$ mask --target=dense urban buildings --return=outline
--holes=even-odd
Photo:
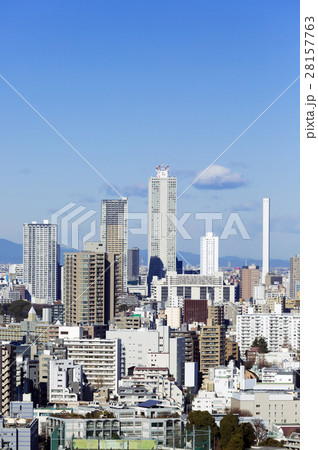
[[[44,220],[42,224],[34,222],[30,224],[24,224],[23,229],[23,276],[24,282],[31,296],[32,302],[37,303],[52,303],[57,300],[58,294],[58,264],[59,260],[58,249],[58,234],[57,225]]]
[[[211,232],[200,239],[200,267],[182,267],[176,256],[176,177],[169,177],[169,166],[157,166],[157,176],[149,179],[148,266],[139,265],[140,252],[138,247],[128,248],[128,198],[101,200],[101,240],[84,242],[82,251],[68,251],[64,253],[64,264],[59,278],[58,265],[57,224],[24,224],[24,265],[11,264],[0,278],[0,339],[2,343],[0,359],[0,406],[1,410],[0,439],[9,446],[18,441],[18,448],[36,448],[38,435],[43,442],[51,441],[53,447],[103,447],[105,439],[110,447],[120,440],[120,446],[152,448],[163,445],[167,448],[185,448],[191,412],[207,411],[215,420],[217,427],[232,411],[240,424],[250,423],[252,433],[256,433],[255,423],[260,420],[266,435],[290,444],[292,438],[283,436],[289,426],[299,432],[300,286],[298,255],[290,260],[290,268],[269,268],[269,199],[263,199],[263,272],[255,265],[222,268],[218,263],[219,238]],[[52,288],[52,265],[56,266],[54,295],[46,295]],[[56,297],[61,288],[61,298]]]

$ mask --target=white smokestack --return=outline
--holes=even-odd
[[[265,284],[265,277],[269,272],[270,249],[270,198],[263,198],[263,249],[262,272],[262,283]]]

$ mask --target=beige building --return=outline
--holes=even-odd
[[[273,391],[275,392],[264,391],[260,392],[250,391],[241,391],[232,393],[231,408],[237,408],[250,411],[252,416],[261,418],[269,422],[269,430],[271,430],[274,424],[295,426],[300,424],[300,401],[293,392]]]
[[[127,316],[129,317],[124,316],[122,317],[118,316],[116,317],[115,317],[112,323],[116,328],[117,329],[139,329],[141,326],[141,317],[139,316]]]
[[[208,377],[209,371],[210,368],[219,366],[225,364],[225,327],[222,325],[211,325],[209,326],[204,326],[201,331],[200,340],[200,370],[204,378]]]
[[[207,306],[208,312],[207,321],[207,325],[224,325],[224,305],[220,304],[209,304],[212,303],[211,300],[208,300],[208,308]]]
[[[253,297],[253,287],[259,284],[260,274],[259,267],[254,265],[244,266],[240,269],[240,280],[239,295],[241,299],[246,300]]]
[[[180,307],[168,307],[170,308],[166,308],[165,312],[167,319],[167,326],[169,326],[173,329],[178,329],[181,327],[181,323],[182,311]]]

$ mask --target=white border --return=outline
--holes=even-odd
[[[315,134],[317,138],[308,139],[306,135],[306,120],[308,107],[305,103],[308,93],[313,95],[318,100],[318,0],[301,0],[300,5],[300,131],[300,174],[301,184],[300,188],[301,196],[301,236],[300,240],[301,268],[301,394],[301,449],[309,449],[318,448],[318,440],[317,436],[318,424],[316,409],[316,403],[318,399],[318,388],[316,380],[317,361],[315,344],[317,343],[318,295],[315,288],[317,284],[316,271],[318,256],[318,224],[316,211],[318,210],[318,202],[316,198],[318,194],[318,106],[315,110]],[[314,80],[305,76],[305,17],[314,17],[314,22],[306,20],[306,23],[314,23]],[[309,83],[313,84],[309,90]]]

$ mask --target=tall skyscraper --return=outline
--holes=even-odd
[[[205,275],[211,275],[215,272],[218,272],[219,243],[219,238],[215,234],[211,232],[207,232],[206,235],[200,238],[200,274]]]
[[[160,270],[172,271],[176,271],[176,226],[175,222],[176,216],[177,188],[177,182],[176,177],[169,177],[169,166],[159,166],[156,167],[157,176],[149,178],[148,189],[148,265],[150,273],[151,271],[151,266],[157,265]],[[153,274],[157,275],[154,270]]]
[[[270,198],[263,198],[263,252],[262,257],[263,255],[262,266],[262,284],[265,284],[265,276],[269,273],[270,253]]]
[[[65,307],[65,319],[66,325],[92,324],[107,324],[109,320],[113,320],[115,313],[115,305],[118,294],[116,287],[121,284],[118,281],[119,270],[121,265],[114,254],[105,254],[105,246],[100,243],[88,242],[84,244],[84,251],[76,253],[64,253],[64,280],[63,284],[64,288],[63,296]]]
[[[128,278],[135,277],[139,276],[139,248],[135,247],[132,247],[134,248],[128,249]]]
[[[101,207],[101,242],[106,245],[106,253],[117,254],[120,261],[120,268],[121,272],[120,279],[121,286],[118,286],[122,294],[126,294],[127,290],[127,281],[128,237],[128,199],[124,197],[118,200],[102,200]]]
[[[295,298],[297,294],[298,286],[296,285],[300,283],[300,257],[301,256],[297,255],[295,257],[291,257],[290,260],[290,296],[291,298]]]
[[[24,282],[31,296],[32,303],[47,303],[51,304],[57,300],[58,292],[58,288],[57,284],[58,280],[58,246],[57,242],[58,238],[58,229],[56,224],[51,224],[45,219],[41,225],[36,222],[29,224],[24,224],[23,229],[23,260]]]

